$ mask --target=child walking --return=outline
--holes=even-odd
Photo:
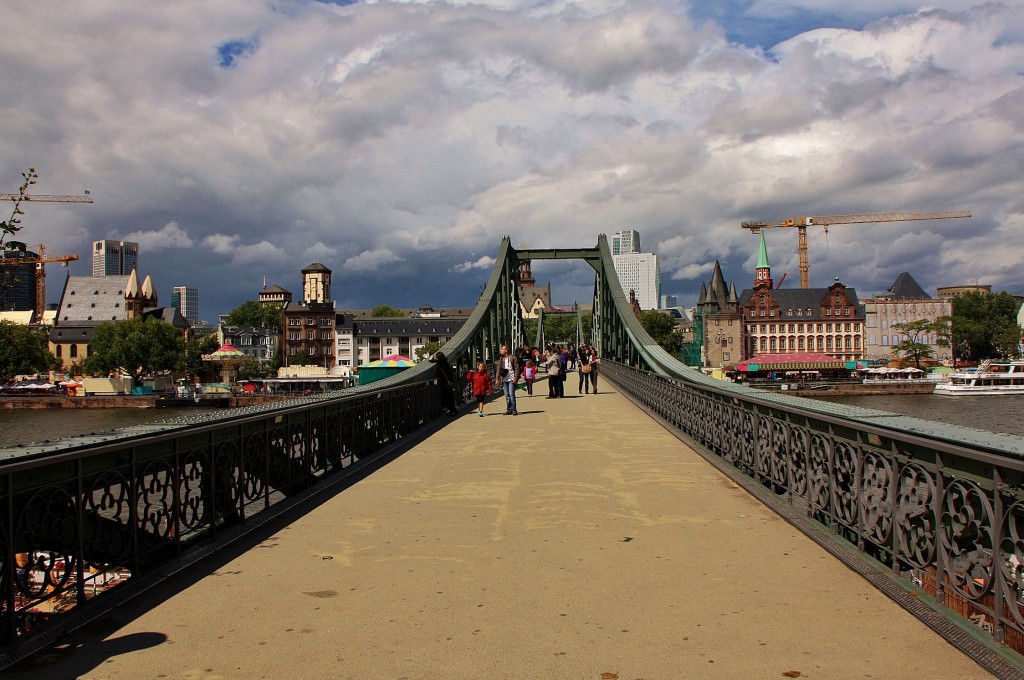
[[[532,386],[536,378],[536,367],[534,363],[530,358],[526,362],[524,369],[524,379],[529,396],[533,396]]]
[[[484,417],[483,408],[486,397],[494,391],[493,385],[490,374],[487,371],[484,362],[479,362],[476,371],[470,371],[467,375],[467,379],[472,385],[474,397],[476,397],[478,413],[480,417]]]

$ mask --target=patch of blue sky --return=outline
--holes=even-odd
[[[699,25],[712,20],[723,29],[729,41],[754,48],[760,47],[767,51],[776,45],[808,31],[820,28],[840,28],[860,30],[873,21],[886,16],[885,12],[867,12],[852,8],[839,12],[832,10],[814,10],[806,7],[777,4],[770,13],[758,0],[719,0],[715,2],[693,2],[689,9],[689,17]]]
[[[218,63],[221,68],[233,68],[239,59],[243,58],[255,52],[258,47],[258,41],[254,38],[249,40],[233,40],[222,43],[217,48],[217,52],[219,59]]]

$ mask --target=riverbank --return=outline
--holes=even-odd
[[[795,390],[794,395],[804,397],[868,396],[889,395],[928,395],[933,394],[935,383],[900,383],[878,384],[865,383],[829,385],[818,388]]]
[[[0,410],[93,409],[151,409],[167,407],[220,407],[231,408],[284,401],[296,398],[297,395],[267,395],[210,397],[197,402],[190,399],[168,399],[155,395],[70,397],[63,395],[42,395],[44,396],[6,397],[0,398]]]

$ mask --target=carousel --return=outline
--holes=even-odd
[[[219,349],[210,354],[202,355],[202,359],[218,366],[221,374],[221,381],[229,386],[234,383],[238,373],[238,366],[248,357],[245,353],[239,350],[229,343],[224,343]]]

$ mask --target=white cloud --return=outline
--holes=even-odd
[[[503,235],[534,248],[592,246],[598,233],[633,227],[661,254],[666,276],[694,298],[716,255],[741,289],[750,279],[757,240],[738,226],[743,219],[871,211],[973,210],[975,220],[944,226],[915,222],[845,228],[809,233],[812,282],[838,275],[861,290],[883,290],[911,260],[930,263],[912,275],[925,287],[976,280],[1024,292],[1024,274],[991,253],[1024,253],[1024,204],[1024,125],[1021,120],[1024,17],[1020,2],[911,4],[873,1],[865,30],[835,29],[829,20],[776,46],[770,54],[727,41],[728,11],[744,3],[723,3],[722,26],[692,24],[675,0],[573,2],[517,0],[336,5],[298,0],[281,5],[222,0],[198,13],[193,2],[159,4],[36,0],[9,14],[0,59],[13,78],[0,79],[0,152],[7,163],[0,184],[13,191],[22,168],[40,168],[39,193],[64,193],[86,185],[97,202],[87,206],[32,206],[23,240],[44,243],[54,252],[74,252],[115,233],[134,236],[158,287],[185,276],[201,290],[212,316],[254,296],[263,274],[293,289],[304,265],[319,260],[343,277],[353,306],[471,305],[486,269],[481,254],[494,255]],[[762,0],[744,7],[744,17],[824,16],[856,14],[841,0]],[[795,234],[781,228],[769,235],[772,264],[796,279]],[[555,297],[591,287],[559,271],[552,280]]]
[[[229,256],[231,265],[247,265],[261,263],[274,263],[286,257],[286,253],[281,249],[268,241],[264,240],[254,244],[242,244],[240,236],[215,233],[203,239],[203,245],[218,255]]]
[[[489,256],[483,256],[474,261],[466,261],[453,267],[448,271],[455,273],[465,273],[473,269],[489,269],[493,267],[496,261],[496,258]]]
[[[387,265],[403,262],[404,260],[387,248],[370,251],[365,251],[355,256],[348,258],[344,263],[342,267],[343,271],[355,273],[366,273],[375,272],[380,270]]]
[[[181,229],[176,221],[170,221],[159,230],[151,231],[138,231],[127,234],[121,240],[136,242],[146,251],[161,250],[172,248],[190,248],[194,243],[186,232]]]

